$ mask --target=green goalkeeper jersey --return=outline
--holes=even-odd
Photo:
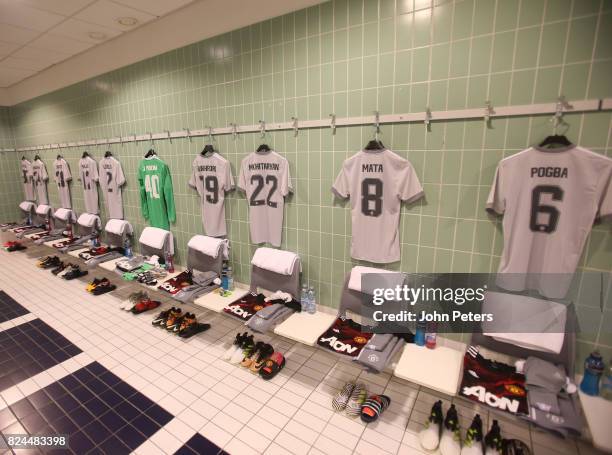
[[[172,180],[167,164],[154,155],[153,157],[143,159],[140,163],[138,171],[138,176],[142,214],[145,219],[149,220],[149,224],[154,227],[169,230],[169,222],[175,222],[176,218]]]

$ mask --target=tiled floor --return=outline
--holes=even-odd
[[[66,425],[63,430],[76,435],[76,444],[98,444],[97,452],[116,454],[131,450],[138,454],[168,454],[217,453],[221,450],[237,455],[253,453],[282,454],[421,454],[417,436],[434,401],[442,398],[446,408],[451,401],[457,404],[464,433],[475,412],[480,413],[487,428],[493,418],[499,419],[504,437],[518,437],[530,445],[536,455],[598,453],[581,442],[563,441],[531,428],[523,422],[493,413],[463,399],[444,396],[386,374],[370,374],[332,354],[271,335],[260,337],[286,354],[287,366],[277,377],[268,382],[220,359],[240,327],[240,321],[196,307],[188,309],[213,326],[210,330],[189,340],[183,340],[151,325],[151,313],[135,316],[117,309],[121,298],[129,294],[135,285],[123,285],[114,293],[96,297],[84,292],[84,280],[65,281],[35,267],[31,258],[49,251],[43,247],[22,253],[0,253],[0,287],[27,309],[76,346],[83,352],[0,392],[0,419],[16,417],[22,403],[30,403],[37,409],[28,423],[33,428],[48,421],[45,411],[30,400],[50,398],[60,406],[52,412]],[[368,425],[331,411],[331,397],[349,380],[365,382],[370,393],[386,393],[393,403],[377,422]],[[86,279],[110,274],[96,268]],[[96,417],[86,425],[75,421],[85,415]],[[67,392],[60,397],[48,395],[47,389]],[[168,297],[156,296],[168,308]],[[124,401],[117,406],[118,394]],[[112,388],[123,383],[120,391]],[[71,433],[71,421],[77,427]]]
[[[28,310],[21,305],[11,297],[3,291],[0,291],[0,323],[22,316],[28,313]]]

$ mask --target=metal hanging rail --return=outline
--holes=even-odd
[[[333,135],[337,127],[372,125],[391,124],[423,122],[427,127],[432,122],[465,119],[482,119],[487,123],[493,118],[541,115],[554,114],[557,119],[567,113],[580,113],[612,110],[612,98],[568,101],[561,97],[554,103],[548,103],[494,107],[487,101],[483,108],[477,108],[441,111],[432,111],[428,108],[423,112],[381,115],[377,112],[372,116],[337,118],[335,114],[331,114],[329,119],[299,121],[295,116],[288,122],[267,123],[261,119],[258,124],[242,126],[232,123],[227,127],[209,127],[199,130],[191,130],[187,129],[171,132],[167,130],[160,133],[150,133],[91,140],[23,147],[12,149],[0,149],[0,151],[16,151],[21,152],[58,149],[76,147],[121,144],[133,142],[153,142],[157,140],[171,140],[177,138],[210,137],[217,135],[231,135],[235,138],[240,133],[259,133],[264,137],[266,132],[271,131],[293,130],[297,136],[299,129],[330,128]]]

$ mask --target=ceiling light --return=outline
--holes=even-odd
[[[131,17],[121,17],[116,19],[116,20],[120,25],[127,26],[133,26],[137,24],[138,22],[137,18]]]
[[[107,38],[107,36],[105,33],[99,32],[89,32],[88,34],[89,38],[96,40],[103,40]]]

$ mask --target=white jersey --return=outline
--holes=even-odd
[[[68,163],[62,158],[54,160],[54,179],[57,185],[60,199],[61,208],[71,209],[71,199],[69,182],[72,180],[72,177]]]
[[[284,197],[293,191],[288,162],[285,158],[274,151],[266,152],[253,152],[243,159],[241,163],[238,186],[246,192],[249,208],[251,241],[256,244],[267,242],[277,247],[281,245],[284,204]]]
[[[79,160],[79,180],[82,182],[84,193],[85,212],[92,214],[99,214],[99,209],[97,183],[99,179],[97,164],[90,156],[88,156]]]
[[[25,160],[21,160],[21,167],[22,181],[24,190],[25,200],[30,201],[35,201],[36,197],[34,189],[34,186],[32,170],[32,164],[30,161],[23,159]]]
[[[544,149],[533,147],[504,159],[499,163],[487,203],[487,208],[503,215],[504,249],[499,268],[498,284],[506,289],[515,290],[534,289],[549,298],[563,298],[566,294],[594,220],[612,217],[612,159],[577,146],[560,149]]]
[[[113,157],[109,156],[101,159],[99,163],[100,182],[100,186],[102,190],[109,218],[114,219],[123,219],[122,189],[121,188],[126,182],[120,162]]]
[[[356,259],[379,263],[392,263],[400,260],[400,244],[398,231],[401,201],[412,202],[424,195],[423,189],[410,162],[389,150],[363,150],[344,161],[341,171],[337,177],[331,190],[343,199],[350,197],[352,220],[351,256]]]
[[[201,199],[203,227],[206,235],[215,237],[227,235],[224,204],[225,192],[232,190],[234,187],[234,182],[229,161],[216,152],[209,156],[198,155],[194,160],[192,164],[192,174],[188,183],[191,187],[196,189]]]
[[[49,178],[47,172],[45,164],[39,158],[33,162],[32,167],[32,176],[38,200],[38,204],[48,205],[49,203],[47,189],[47,182]]]

